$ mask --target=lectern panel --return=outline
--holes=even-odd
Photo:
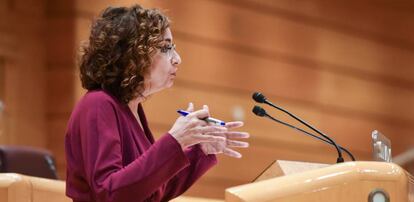
[[[275,178],[235,187],[226,190],[226,201],[231,202],[248,201],[301,202],[329,202],[333,201],[340,202],[364,202],[368,201],[370,193],[376,190],[383,190],[389,197],[391,201],[401,202],[412,201],[409,197],[411,191],[409,186],[412,186],[412,177],[400,167],[396,164],[381,162],[350,162],[333,165],[328,167],[296,174]]]

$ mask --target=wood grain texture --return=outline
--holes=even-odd
[[[6,121],[4,137],[1,140],[0,144],[23,145],[27,145],[39,147],[46,147],[47,138],[46,129],[46,124],[44,116],[45,110],[45,85],[44,81],[46,77],[44,73],[45,61],[43,34],[45,19],[43,15],[45,4],[44,2],[30,1],[21,1],[17,0],[12,2],[9,1],[0,3],[1,16],[0,25],[0,56],[4,62],[4,79],[1,83],[4,90],[4,97]]]

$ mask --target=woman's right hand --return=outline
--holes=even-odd
[[[208,133],[221,132],[227,131],[227,128],[225,127],[213,125],[209,125],[206,121],[202,120],[204,118],[209,117],[209,112],[207,107],[204,107],[203,109],[193,112],[194,108],[193,104],[190,102],[187,111],[191,113],[186,116],[182,116],[178,118],[169,132],[177,141],[181,146],[182,149],[199,143],[206,142],[222,142],[224,145],[226,142],[226,138],[218,136],[211,135],[207,135]]]

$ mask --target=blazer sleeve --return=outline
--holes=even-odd
[[[143,201],[174,176],[190,164],[190,162],[178,143],[171,135],[165,135],[153,144],[150,148],[126,167],[122,167],[122,156],[120,136],[115,110],[111,103],[105,102],[98,103],[88,111],[84,117],[83,124],[81,128],[81,147],[87,181],[93,192],[97,201],[116,202]]]
[[[190,162],[189,166],[182,170],[173,178],[169,181],[166,187],[164,196],[163,201],[167,201],[172,199],[182,194],[193,184],[207,171],[212,167],[217,164],[217,160],[216,155],[210,154],[212,155],[207,155],[203,152],[198,144],[186,150],[185,149],[185,153]]]

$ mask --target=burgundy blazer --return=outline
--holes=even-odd
[[[183,151],[178,143],[170,134],[166,133],[156,141],[150,131],[141,105],[139,105],[138,112],[143,128],[139,124],[127,105],[122,103],[106,91],[98,90],[87,92],[74,108],[68,123],[65,139],[65,147],[67,167],[66,194],[76,202],[128,202],[151,201],[167,201],[183,193],[200,177],[217,162],[215,155],[205,155],[198,145],[192,147]]]

